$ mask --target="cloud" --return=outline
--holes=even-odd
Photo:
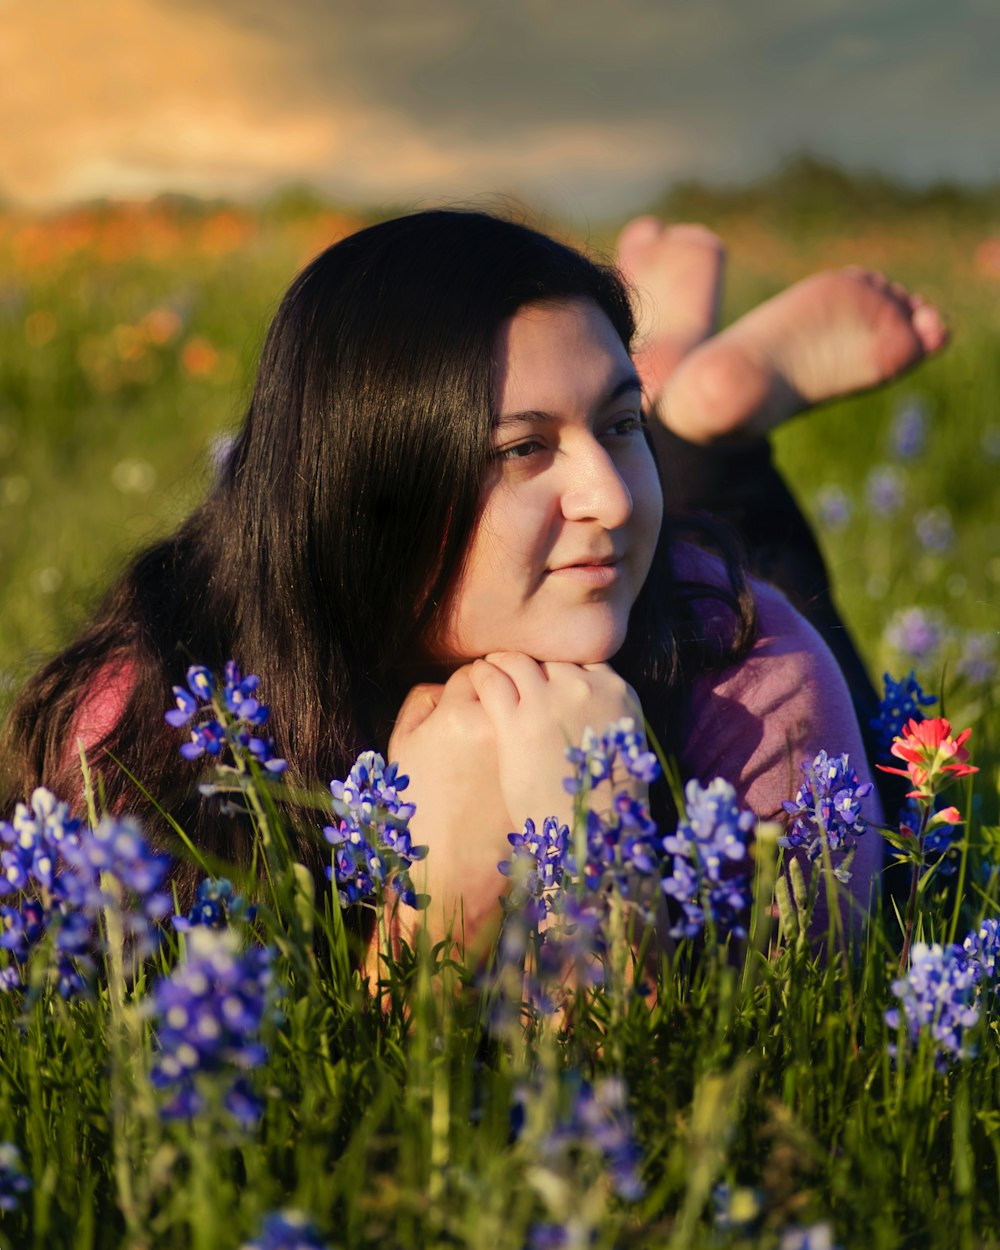
[[[915,177],[993,177],[999,154],[1000,83],[991,64],[998,22],[988,0],[783,0],[510,0],[281,0],[9,0],[0,10],[0,188],[29,201],[169,188],[239,195],[293,179],[308,179],[337,194],[364,199],[404,200],[506,189],[584,214],[626,209],[676,176],[743,177],[767,168],[788,151],[807,147],[853,162]]]

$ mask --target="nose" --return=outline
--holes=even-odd
[[[619,528],[630,519],[633,509],[633,501],[631,491],[610,454],[600,442],[594,439],[571,456],[567,456],[563,466],[564,480],[561,503],[562,513],[566,520],[595,520],[608,530]]]

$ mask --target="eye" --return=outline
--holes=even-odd
[[[492,453],[493,460],[501,462],[525,459],[543,449],[543,445],[539,440],[531,439],[512,444],[501,448],[494,449]]]
[[[641,414],[631,413],[615,419],[603,432],[602,436],[627,437],[642,431],[645,425],[645,420]]]

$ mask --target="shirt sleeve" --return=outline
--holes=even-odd
[[[130,660],[106,663],[98,672],[76,710],[68,740],[64,745],[62,761],[64,767],[78,760],[81,741],[85,752],[89,752],[115,729],[127,705],[135,680],[134,663]]]
[[[704,783],[719,775],[735,786],[741,801],[762,819],[784,819],[783,800],[793,798],[802,779],[801,764],[823,749],[833,756],[845,753],[863,781],[872,780],[851,698],[838,665],[819,635],[774,588],[753,580],[752,584],[759,615],[759,636],[748,657],[721,673],[703,675],[693,684],[681,762],[686,774]],[[858,840],[849,889],[859,903],[867,907],[874,879],[882,867],[883,845],[878,830],[871,829]],[[883,814],[874,790],[865,801],[863,812],[866,819],[880,824]]]

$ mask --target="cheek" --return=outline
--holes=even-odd
[[[663,494],[657,471],[651,455],[647,455],[630,485],[633,501],[634,521],[637,544],[643,551],[647,559],[651,562],[662,524],[664,508]]]
[[[448,662],[462,661],[485,653],[499,626],[518,612],[529,594],[544,547],[540,526],[530,507],[494,495],[488,500],[472,537],[463,568],[453,592],[439,615],[427,644],[431,657]]]

